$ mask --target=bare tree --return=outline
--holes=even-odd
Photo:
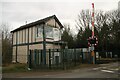
[[[2,38],[4,39],[11,38],[10,29],[10,25],[6,23],[4,23],[0,25],[1,27]]]
[[[12,37],[10,33],[10,26],[8,24],[4,23],[0,25],[1,27],[0,33],[0,37],[2,41],[1,40],[2,44],[2,60],[3,64],[6,63],[7,63],[11,62],[12,56]]]
[[[103,24],[107,22],[107,17],[108,15],[102,11],[96,11],[95,14],[96,14],[95,17],[95,22],[96,26],[94,27],[96,27],[98,31],[100,31],[102,26],[103,26]]]
[[[119,22],[120,18],[120,14],[118,10],[114,10],[106,12],[107,17],[107,21],[109,24],[109,25],[113,24],[114,21]]]
[[[79,29],[83,28],[81,29],[90,28],[91,20],[92,19],[90,10],[82,10],[78,15],[78,20],[76,20],[77,25],[76,25]]]

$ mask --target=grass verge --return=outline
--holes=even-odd
[[[29,71],[27,69],[27,65],[25,64],[15,63],[17,64],[8,64],[2,67],[2,71],[3,73],[16,72],[22,72]]]
[[[62,71],[69,71],[74,69],[78,69],[87,68],[98,66],[97,64],[81,64],[74,66],[73,66],[69,68],[63,69],[54,69],[56,68],[52,69],[38,69],[40,68],[36,69],[33,69],[29,71],[27,68],[27,64],[23,64],[17,63],[15,64],[9,64],[2,67],[2,72],[4,73],[8,73],[21,72],[54,72],[59,71],[57,72]]]

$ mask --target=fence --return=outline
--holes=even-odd
[[[44,50],[39,50],[35,49],[37,50],[30,50],[28,57],[28,63],[30,68],[48,69],[67,69],[78,65],[82,63],[86,63],[91,64],[92,61],[91,54],[90,52],[83,52],[83,50],[81,49],[50,49],[46,50],[46,56],[44,56],[43,51]],[[119,53],[111,52],[107,52],[104,51],[100,52],[95,52],[95,63],[97,64],[106,63],[119,60],[120,62],[120,55],[117,54]],[[118,58],[116,58],[116,55],[118,55]],[[43,58],[46,57],[46,60]]]
[[[84,56],[82,51],[79,49],[49,49],[47,50],[46,51],[46,64],[43,63],[45,63],[44,58],[43,50],[30,50],[30,52],[28,58],[29,67],[32,68],[37,68],[42,69],[44,68],[47,69],[45,68],[50,69],[59,69],[57,68],[61,69],[65,69],[70,68],[79,64],[85,61],[82,60],[84,60],[83,56]]]
[[[102,51],[100,52],[96,52],[96,64],[108,63],[111,62],[120,61],[120,53],[119,55],[120,52],[118,51],[108,51],[110,52],[106,51]]]

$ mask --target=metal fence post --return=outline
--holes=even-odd
[[[49,69],[51,69],[51,49],[49,49]]]
[[[40,60],[41,58],[40,63],[40,67],[43,68],[43,63],[44,65],[43,60],[44,62],[43,57],[44,59],[43,54],[43,50],[40,50],[41,55]]]
[[[82,59],[82,63],[84,63],[84,55],[81,49]]]
[[[95,56],[95,65],[96,63],[96,52],[94,52]]]
[[[36,67],[36,50],[32,51],[34,52],[34,64]]]
[[[63,51],[63,67],[65,70],[65,48]]]
[[[76,49],[74,49],[74,54],[75,52],[74,56],[75,54],[75,67],[76,65]]]
[[[31,57],[32,59],[31,54],[31,50],[29,50],[28,59],[28,68],[30,68],[31,69],[32,67],[31,64],[32,66],[31,61]]]

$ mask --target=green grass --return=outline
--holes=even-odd
[[[2,71],[3,73],[12,72],[22,72],[29,71],[27,69],[27,65],[25,64],[15,63],[17,64],[9,64],[5,66],[2,67]]]

